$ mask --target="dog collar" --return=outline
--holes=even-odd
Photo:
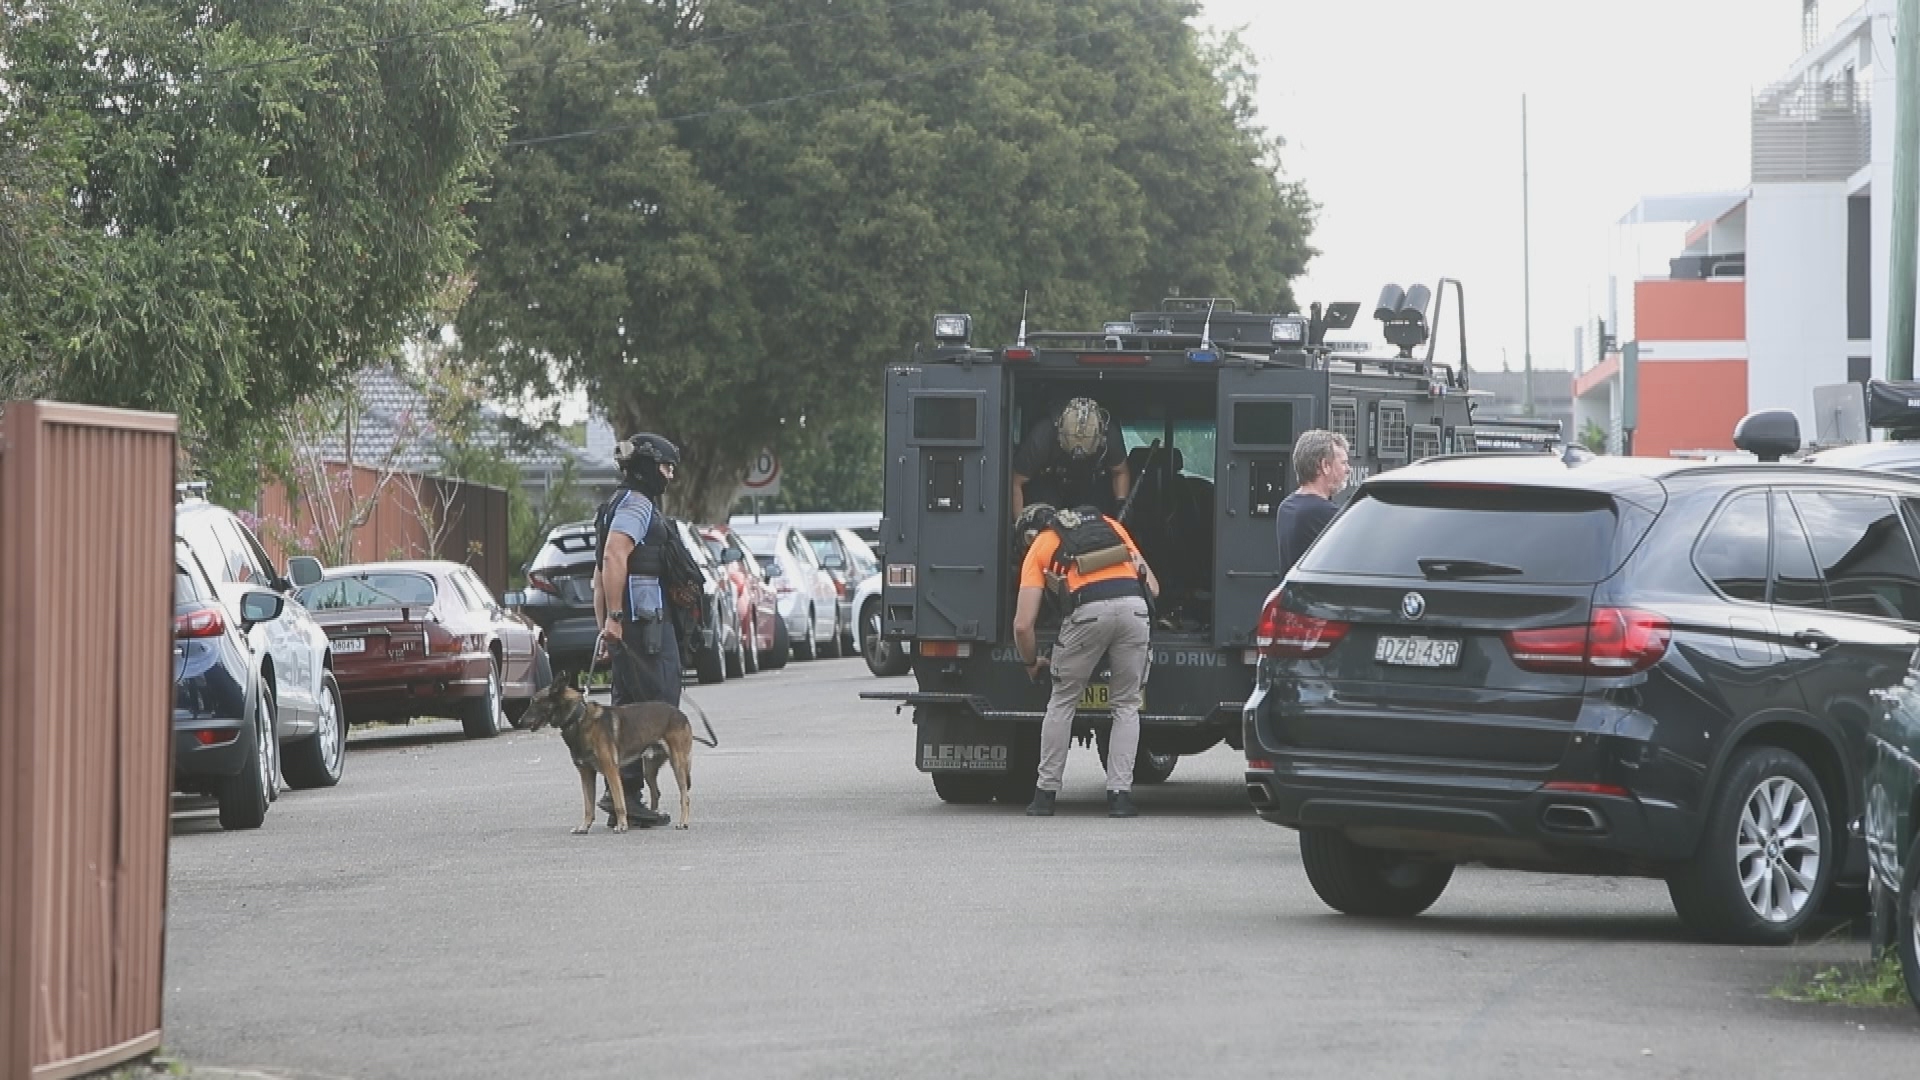
[[[564,730],[575,725],[584,717],[586,710],[586,701],[583,697],[576,705],[568,717],[555,726]]]

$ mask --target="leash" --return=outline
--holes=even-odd
[[[691,736],[694,740],[715,749],[718,744],[717,737],[705,712],[691,696],[683,693],[683,698],[695,711],[699,716],[707,733],[708,738],[703,740],[697,735]],[[649,662],[649,658],[645,657],[622,637],[614,639],[637,661],[643,663]],[[593,667],[591,661],[587,675],[590,680]],[[598,649],[595,648],[593,660],[598,660]],[[618,713],[615,717],[616,725],[618,721]]]

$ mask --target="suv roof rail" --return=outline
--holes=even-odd
[[[203,501],[207,499],[210,488],[210,482],[202,480],[179,482],[175,484],[175,499],[176,503],[197,499]]]

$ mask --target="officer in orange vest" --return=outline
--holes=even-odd
[[[1158,595],[1158,582],[1123,524],[1091,507],[1057,511],[1044,503],[1025,506],[1015,524],[1015,551],[1024,551],[1014,622],[1015,647],[1033,677],[1045,666],[1052,674],[1052,691],[1043,725],[1035,794],[1026,814],[1051,817],[1062,780],[1075,714],[1084,691],[1104,655],[1110,666],[1111,731],[1108,748],[1106,791],[1110,817],[1136,817],[1130,791],[1140,731],[1139,711],[1150,662],[1149,597]],[[1056,643],[1049,657],[1039,656],[1035,629],[1042,603],[1050,594],[1064,610]]]

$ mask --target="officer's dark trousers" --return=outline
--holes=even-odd
[[[618,705],[661,700],[678,707],[681,699],[681,655],[672,619],[663,612],[657,623],[659,646],[658,653],[648,655],[645,640],[648,625],[644,620],[632,619],[622,621],[623,637],[630,648],[612,642],[612,704]],[[622,781],[629,799],[638,800],[644,795],[644,774],[638,762],[622,769]]]

